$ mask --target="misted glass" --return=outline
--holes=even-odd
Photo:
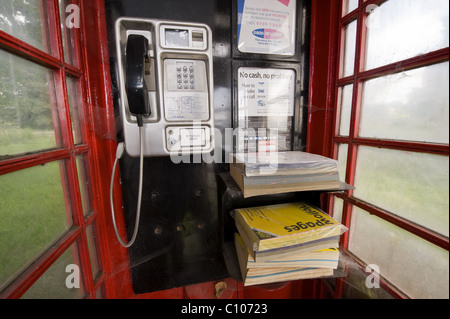
[[[54,81],[52,71],[42,66],[9,53],[0,49],[0,155],[13,155],[57,147],[60,143],[58,117],[58,111],[56,104]]]
[[[354,206],[350,230],[349,250],[356,255],[366,264],[376,266],[382,276],[412,298],[419,299],[449,299],[449,273],[448,269],[449,261],[449,255],[448,250],[443,249],[392,224],[366,212]],[[362,282],[360,288],[372,295],[374,288],[370,288],[366,284],[369,280],[371,284],[375,279],[367,278]]]
[[[343,63],[341,71],[341,77],[349,76],[354,74],[355,51],[356,49],[356,30],[357,24],[356,20],[349,24],[345,27],[344,36],[345,43],[344,44],[344,50],[343,55],[344,55],[342,63]]]
[[[429,154],[360,146],[357,155],[354,196],[393,213],[448,237],[449,233],[449,156]]]
[[[364,83],[361,111],[361,121],[359,127],[359,136],[363,137],[428,142],[449,144],[449,62],[437,64],[380,77]]]
[[[50,54],[54,51],[54,55],[57,56],[57,50],[53,50],[49,41],[50,37],[48,34],[49,30],[47,15],[52,12],[52,8],[46,6],[51,2],[47,1],[37,0],[8,0],[6,1],[0,1],[0,30],[1,30],[17,38],[22,41]]]
[[[352,101],[353,85],[346,85],[340,89],[340,97],[339,104],[340,112],[340,116],[339,135],[344,136],[349,136],[350,124],[351,111]]]
[[[366,11],[370,13],[366,21],[367,32],[366,51],[366,70],[424,54],[449,46],[449,0],[392,0],[384,2],[381,6],[369,5]]]

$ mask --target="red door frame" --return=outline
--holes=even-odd
[[[104,1],[100,0],[84,1],[81,10],[84,23],[81,30],[84,41],[82,52],[84,57],[85,65],[87,94],[93,130],[88,133],[92,149],[92,156],[95,160],[92,170],[94,201],[99,214],[99,242],[105,277],[105,288],[107,298],[126,298],[133,295],[127,250],[120,245],[116,239],[110,214],[109,195],[109,186],[116,146],[114,106],[113,106],[108,47]],[[116,175],[113,197],[116,209],[118,226],[123,231],[125,226],[123,221],[120,184]]]
[[[358,121],[354,120],[358,117],[359,86],[354,85],[352,108],[352,117],[349,137],[340,137],[336,132],[336,126],[338,113],[335,109],[338,95],[338,87],[350,83],[358,84],[362,81],[382,75],[396,68],[405,70],[449,60],[449,49],[446,48],[366,71],[359,71],[361,61],[356,58],[354,75],[342,78],[338,76],[340,62],[343,55],[339,48],[343,39],[343,27],[357,18],[356,57],[362,57],[365,46],[365,37],[362,26],[365,21],[368,6],[374,4],[379,5],[386,0],[359,0],[359,8],[341,17],[341,1],[328,1],[312,0],[311,21],[311,40],[309,97],[307,133],[307,151],[335,158],[337,154],[333,153],[336,144],[345,143],[349,144],[349,157],[347,163],[347,182],[353,184],[354,172],[356,164],[356,149],[358,145],[363,145],[443,155],[448,155],[448,145],[444,145],[410,142],[370,139],[358,137]],[[430,231],[411,222],[352,197],[352,191],[334,195],[345,200],[343,209],[342,222],[348,226],[351,218],[351,205],[359,207],[366,211],[406,230],[440,247],[448,250],[448,238]],[[382,282],[382,287],[397,299],[405,296],[393,287]],[[341,280],[337,280],[334,292],[327,290],[333,296],[341,296],[343,287]],[[329,211],[332,205],[331,196],[324,196],[323,201],[324,208]],[[349,231],[341,237],[341,245],[345,250],[348,245]]]

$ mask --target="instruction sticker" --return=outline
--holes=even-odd
[[[296,0],[238,0],[238,51],[246,53],[273,54],[290,56],[295,55],[295,38]]]
[[[244,116],[248,117],[255,116],[294,116],[295,92],[295,84],[296,82],[295,71],[290,69],[275,69],[253,68],[242,67],[238,69],[238,87],[239,117]]]

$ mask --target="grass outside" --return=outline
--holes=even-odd
[[[56,147],[55,136],[53,131],[27,129],[9,128],[7,129],[0,127],[0,156],[7,155],[13,155]]]
[[[66,208],[60,173],[60,165],[57,161],[43,165],[0,176],[0,285],[10,278],[21,268],[40,254],[70,226],[67,221]]]

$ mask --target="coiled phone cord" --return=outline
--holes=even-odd
[[[136,213],[136,218],[135,225],[132,237],[129,243],[125,243],[121,238],[119,234],[115,218],[115,215],[113,199],[113,192],[114,180],[115,172],[118,161],[122,156],[124,152],[125,147],[123,142],[119,143],[117,147],[116,153],[116,157],[114,162],[111,176],[110,187],[110,202],[112,218],[114,229],[118,240],[122,246],[126,248],[130,247],[134,243],[137,236],[139,225],[140,216],[141,210],[142,194],[143,176],[143,149],[144,145],[142,135],[143,137],[143,126],[139,126],[140,155],[140,163],[139,184],[138,197]]]

